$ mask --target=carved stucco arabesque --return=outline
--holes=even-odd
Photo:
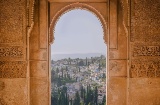
[[[33,18],[32,20],[33,12],[33,8],[34,0],[0,0],[0,104],[3,105],[7,105],[11,104],[15,105],[16,104],[27,104],[27,81],[26,83],[27,71],[27,32],[29,37],[31,29],[33,25]],[[21,100],[17,101],[17,99],[18,98]],[[19,92],[16,91],[20,90],[19,91]],[[23,98],[22,100],[20,99]]]
[[[130,38],[131,50],[131,63],[130,74],[131,78],[153,78],[160,77],[160,27],[160,13],[158,10],[160,6],[160,1],[158,0],[151,0],[153,1],[147,0],[133,0],[131,4],[131,34]]]
[[[1,30],[0,35],[0,57],[1,57],[0,61],[1,61],[0,65],[1,67],[0,72],[2,72],[1,77],[8,78],[13,77],[13,75],[12,74],[20,72],[22,72],[23,75],[15,76],[18,78],[22,78],[26,77],[26,55],[26,27],[27,23],[26,14],[26,0],[1,0],[0,5],[0,26]],[[20,67],[23,66],[23,69]],[[18,64],[17,62],[18,60]],[[7,69],[7,73],[6,71]],[[10,61],[11,60],[13,61]]]

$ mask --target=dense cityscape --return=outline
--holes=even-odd
[[[51,86],[52,94],[51,101],[52,105],[105,105],[106,101],[106,59],[104,55],[99,56],[95,57],[94,57],[82,59],[83,58],[67,58],[55,61],[53,60],[51,60],[51,80],[52,84]]]

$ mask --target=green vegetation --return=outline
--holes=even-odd
[[[105,91],[102,91],[100,90],[105,88],[106,74],[106,69],[105,71],[106,65],[106,61],[105,56],[101,55],[100,57],[95,57],[87,58],[87,57],[83,59],[78,58],[74,59],[68,58],[60,60],[54,61],[53,60],[51,61],[52,65],[51,75],[52,89],[51,105],[105,105],[106,101],[105,95],[104,97]],[[98,89],[99,91],[101,93],[98,93]],[[71,84],[66,84],[69,83]],[[68,92],[67,90],[68,87]]]
[[[72,79],[69,74],[65,75],[63,75],[63,72],[61,76],[59,75],[58,77],[57,72],[56,74],[54,70],[51,71],[52,79],[51,77],[51,82],[57,84],[58,87],[66,84],[67,83],[73,83],[77,81],[73,79]],[[58,71],[57,69],[56,72]]]
[[[69,96],[67,94],[67,87],[63,87],[62,89],[58,89],[58,91],[56,91],[52,92],[52,96],[51,99],[52,105],[101,105],[105,105],[106,101],[106,96],[103,97],[103,99],[102,103],[100,103],[98,104],[98,89],[96,86],[93,90],[89,84],[86,89],[82,86],[80,90],[80,94],[78,91],[76,92],[74,100],[70,99],[72,100],[69,100]]]

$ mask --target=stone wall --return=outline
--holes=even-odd
[[[108,98],[107,97],[108,101],[107,104],[110,105],[127,105],[127,89],[128,65],[128,35],[129,37],[128,30],[128,1],[126,0],[110,0],[109,11],[110,9],[109,15],[110,19],[109,20],[109,32],[110,30],[109,39],[109,49],[108,54],[109,52],[109,58],[108,63],[109,61],[108,76]]]
[[[48,15],[47,17],[48,11],[48,2],[45,0],[35,0],[34,15],[33,19],[34,23],[34,25],[30,35],[29,42],[29,48],[30,48],[29,53],[30,57],[29,55],[30,62],[29,60],[30,76],[30,105],[49,105],[50,103],[50,88],[49,65],[49,55],[48,36]]]
[[[28,103],[28,99],[27,101],[28,95],[28,88],[27,69],[27,58],[26,54],[27,48],[27,41],[26,43],[27,37],[27,31],[26,33],[27,27],[27,10],[26,12],[27,5],[27,1],[25,0],[0,0],[0,105],[21,105],[19,104],[27,105]]]
[[[131,29],[129,42],[130,46],[130,68],[129,72],[130,76],[129,83],[129,105],[136,105],[134,104],[141,105],[159,105],[160,103],[160,97],[159,93],[160,89],[160,42],[160,1],[158,0],[132,0],[131,5]]]

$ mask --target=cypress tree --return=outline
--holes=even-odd
[[[88,63],[87,57],[86,58],[86,67]]]
[[[78,92],[77,90],[75,97],[73,105],[80,105],[80,97]]]
[[[69,105],[73,105],[73,102],[71,98],[70,102],[71,104]]]
[[[83,96],[83,86],[81,86],[81,92],[80,90],[81,94],[81,98],[83,98],[84,94]]]
[[[106,95],[104,95],[102,103],[102,105],[105,105],[106,101]]]
[[[98,90],[96,85],[94,95],[94,101],[95,105],[98,105]]]

